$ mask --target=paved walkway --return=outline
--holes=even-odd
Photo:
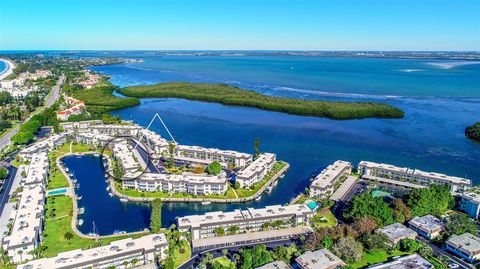
[[[4,234],[5,233],[8,231],[8,225],[11,214],[15,209],[14,210],[15,203],[7,203],[3,209],[3,211],[0,217],[0,242],[4,241],[3,240]]]

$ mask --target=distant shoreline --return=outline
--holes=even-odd
[[[6,59],[0,58],[0,61],[5,62],[7,67],[7,69],[3,72],[0,75],[0,80],[2,80],[7,77],[11,74],[13,73],[13,69],[15,68],[15,64],[11,61]]]

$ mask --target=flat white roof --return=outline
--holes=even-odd
[[[382,228],[378,229],[381,233],[385,234],[391,241],[394,241],[402,239],[411,237],[416,236],[416,232],[411,229],[400,223],[396,223],[389,225]]]
[[[13,228],[10,236],[4,238],[4,242],[9,240],[8,249],[19,245],[32,243],[36,241],[35,237],[37,233],[38,227],[40,227],[42,221],[44,206],[45,193],[42,186],[25,186],[21,194],[21,196],[17,210],[13,212],[11,217],[14,218]]]
[[[46,178],[48,173],[49,165],[48,154],[45,152],[39,152],[33,154],[30,160],[30,165],[28,165],[27,171],[27,175],[24,181],[26,185],[42,183]]]
[[[227,157],[239,158],[248,159],[252,157],[252,155],[250,154],[240,152],[231,150],[223,150],[215,148],[206,148],[198,146],[182,145],[176,145],[175,150],[182,151],[187,151],[203,153],[214,155],[226,156]]]
[[[417,169],[413,169],[402,167],[398,167],[390,164],[378,163],[366,161],[362,161],[359,163],[359,167],[365,167],[390,171],[394,172],[401,173],[412,176],[416,176],[436,180],[447,181],[455,184],[466,185],[471,185],[471,180],[464,178],[459,177],[451,176],[444,174],[433,172],[427,172]]]
[[[241,178],[251,178],[254,174],[259,173],[268,166],[268,164],[275,161],[275,154],[271,153],[262,153],[251,163],[243,169],[238,172],[237,176]]]
[[[446,243],[452,246],[455,246],[455,248],[464,250],[465,251],[474,255],[480,253],[480,238],[469,233],[463,233],[465,234],[457,235],[453,235],[448,239]]]
[[[55,144],[66,137],[66,133],[62,133],[58,134],[55,134],[41,141],[39,141],[26,148],[22,149],[19,153],[22,154],[32,154],[32,153],[47,149],[48,148],[53,144]]]
[[[260,219],[269,218],[273,219],[288,215],[300,215],[313,214],[313,211],[305,205],[301,204],[295,204],[293,205],[274,205],[256,209],[252,208],[248,208],[244,210],[237,209],[229,212],[218,211],[214,212],[208,212],[202,215],[193,215],[177,218],[178,228],[198,228],[203,225],[209,225],[225,223],[231,223],[249,221]]]
[[[16,267],[20,269],[45,269],[66,268],[64,267],[73,268],[76,266],[92,264],[99,261],[111,259],[115,256],[128,255],[133,252],[155,251],[155,252],[159,251],[158,247],[165,247],[169,245],[164,234],[151,234],[135,239],[129,238],[111,242],[111,243],[105,246],[83,250],[79,249],[61,253],[54,257],[34,260],[22,265]]]
[[[115,157],[120,159],[123,166],[126,170],[132,170],[140,168],[140,164],[135,160],[133,151],[133,147],[129,144],[127,140],[123,139],[118,139],[114,141],[112,152]]]
[[[342,175],[344,170],[347,169],[353,165],[349,162],[340,160],[338,160],[328,166],[317,175],[311,185],[313,187],[319,188],[323,189],[328,187],[332,184],[335,179],[338,179],[339,176]]]
[[[288,266],[284,261],[279,260],[281,261],[275,261],[264,265],[256,268],[257,269],[289,269],[291,268],[289,264]]]
[[[224,184],[228,181],[226,177],[218,176],[210,176],[205,174],[201,174],[185,173],[180,175],[172,174],[147,173],[144,173],[136,180],[143,181],[152,181],[169,182],[176,183],[174,182],[182,183],[205,184]]]
[[[421,229],[430,233],[436,231],[440,229],[444,229],[444,225],[442,221],[441,221],[437,218],[431,215],[424,215],[426,216],[419,217],[415,217],[409,221],[409,224],[419,229]]]
[[[313,251],[308,251],[301,255],[295,259],[299,266],[304,269],[327,269],[334,268],[345,265],[345,264],[342,260],[332,253],[327,249],[322,249],[312,252]]]

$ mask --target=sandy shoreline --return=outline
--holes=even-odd
[[[15,68],[15,64],[12,61],[5,59],[0,58],[0,61],[2,61],[6,63],[7,65],[7,70],[4,72],[0,74],[0,80],[2,80],[6,77],[13,73],[13,69]]]

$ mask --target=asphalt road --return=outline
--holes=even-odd
[[[65,79],[65,75],[61,75],[53,91],[53,92],[46,101],[45,103],[45,107],[49,107],[53,105],[58,99],[60,95],[60,90],[61,86]],[[10,138],[18,132],[19,129],[18,125],[17,127],[11,130],[3,136],[0,140],[0,150],[3,150],[2,149],[10,144]],[[24,122],[28,121],[28,117]]]
[[[417,237],[417,239],[429,245],[432,249],[434,256],[446,256],[450,258],[450,260],[459,265],[459,268],[466,269],[475,269],[475,266],[474,266],[467,262],[461,259],[449,252],[440,248],[427,240],[421,237]]]
[[[58,99],[60,95],[60,90],[61,86],[65,79],[65,76],[62,74],[57,82],[52,94],[50,96],[46,101],[45,104],[46,107],[51,107]]]
[[[9,169],[9,175],[5,180],[2,190],[0,193],[0,215],[2,213],[6,203],[8,202],[9,198],[9,193],[17,171],[17,168],[13,166],[12,165]]]

